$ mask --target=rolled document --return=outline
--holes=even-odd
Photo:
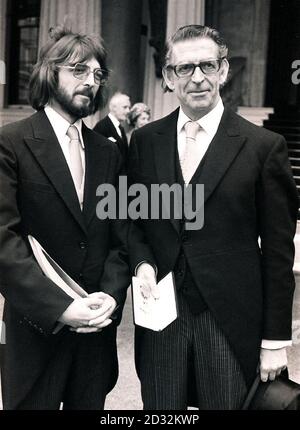
[[[82,297],[87,297],[88,293],[69,276],[50,256],[43,248],[37,240],[32,236],[28,234],[28,239],[32,249],[34,255],[42,271],[47,277],[67,294],[74,299]],[[52,333],[55,334],[65,325],[59,322]]]

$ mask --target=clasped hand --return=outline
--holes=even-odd
[[[57,321],[70,326],[70,330],[79,333],[87,333],[98,332],[112,323],[112,319],[110,317],[116,308],[117,304],[113,297],[103,292],[95,292],[86,297],[75,299],[69,306]]]

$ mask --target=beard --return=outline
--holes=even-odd
[[[95,97],[93,93],[89,88],[78,91],[71,95],[66,92],[64,88],[57,88],[54,92],[54,98],[60,105],[63,109],[65,111],[70,115],[77,118],[84,118],[94,113],[96,109],[95,108]],[[83,95],[89,98],[89,100],[85,99],[80,101],[75,100],[76,95]]]

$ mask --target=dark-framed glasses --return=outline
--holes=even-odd
[[[89,73],[93,73],[94,77],[94,81],[96,85],[103,85],[106,83],[108,76],[108,71],[100,68],[96,68],[92,70],[91,70],[90,66],[87,65],[82,63],[78,63],[73,66],[59,66],[57,67],[67,68],[71,70],[73,70],[73,75],[76,79],[80,80],[84,80],[91,74]]]
[[[220,70],[221,64],[225,57],[220,58],[222,59],[215,59],[202,61],[198,63],[182,63],[175,65],[168,65],[166,69],[174,70],[176,76],[180,78],[189,77],[193,75],[196,67],[199,67],[202,73],[206,75],[211,75],[216,73]]]

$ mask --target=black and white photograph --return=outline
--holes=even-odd
[[[94,411],[98,423],[134,427],[139,424],[199,424],[203,411],[257,411],[300,410],[300,0],[0,0],[0,419],[9,411],[58,411],[57,419],[67,411]]]

